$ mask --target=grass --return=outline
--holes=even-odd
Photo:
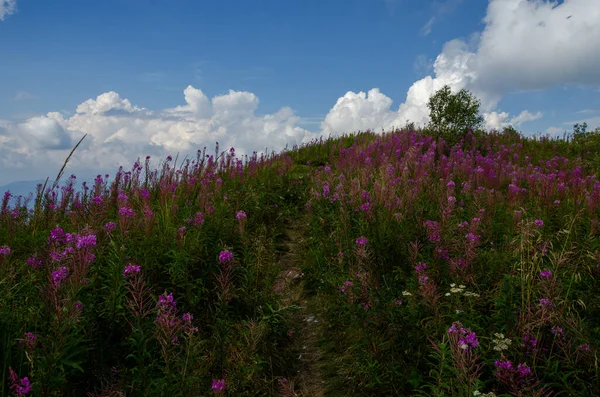
[[[0,208],[0,325],[0,395],[69,396],[494,396],[594,396],[600,384],[598,362],[600,331],[600,219],[600,182],[597,178],[600,148],[595,133],[573,139],[524,138],[513,132],[471,134],[451,148],[425,131],[397,131],[380,134],[366,132],[318,141],[276,154],[239,158],[230,150],[209,155],[200,150],[194,160],[168,158],[155,169],[138,160],[129,172],[120,169],[111,181],[101,176],[80,192],[73,192],[75,176],[58,185],[68,159],[52,187],[40,186],[33,210],[6,194]]]

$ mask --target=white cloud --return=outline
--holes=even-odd
[[[532,114],[526,111],[515,117],[496,109],[501,97],[510,92],[548,88],[557,85],[596,85],[600,83],[600,23],[600,2],[596,0],[565,0],[562,4],[541,0],[490,0],[484,21],[485,25],[483,32],[473,35],[467,40],[457,39],[447,42],[435,60],[433,76],[427,76],[416,82],[409,88],[405,101],[399,107],[392,125],[403,126],[408,119],[418,125],[425,125],[429,121],[428,99],[439,89],[447,84],[455,91],[465,88],[480,98],[487,128],[498,128],[510,124],[518,124],[541,118],[541,113]],[[339,100],[328,116],[334,121],[332,130],[372,128],[387,121],[389,113],[378,108],[374,120],[367,115],[368,106],[342,106],[339,101],[365,103],[360,94],[349,92]],[[385,117],[378,123],[377,114]],[[449,1],[449,5],[461,3]],[[377,91],[381,96],[391,100]]]
[[[530,113],[528,110],[524,110],[518,115],[512,118],[510,116],[507,112],[497,112],[495,111],[483,113],[484,118],[485,128],[488,129],[494,129],[499,130],[505,127],[512,126],[516,127],[521,125],[521,124],[539,119],[543,116],[542,112],[537,112],[534,114]]]
[[[4,171],[0,177],[0,185],[17,179],[38,179],[43,176],[54,177],[72,147],[85,133],[89,134],[71,159],[68,172],[88,174],[108,172],[114,174],[120,164],[129,169],[136,158],[151,155],[161,160],[168,155],[180,154],[181,159],[185,156],[195,158],[197,150],[207,146],[211,153],[216,141],[220,143],[221,149],[236,148],[237,153],[250,154],[254,151],[283,149],[287,145],[307,143],[315,135],[298,126],[300,120],[290,108],[284,107],[275,113],[259,116],[255,114],[260,100],[252,93],[234,91],[209,99],[199,89],[189,86],[184,91],[185,105],[156,112],[132,105],[130,101],[122,98],[115,92],[105,93],[81,103],[73,116],[68,117],[56,112],[30,118],[20,123],[5,121],[0,122],[0,163]]]
[[[6,16],[13,14],[16,10],[16,0],[0,0],[0,21],[4,20]]]
[[[357,93],[351,92],[346,93],[343,97],[339,98],[333,108],[329,111],[321,125],[322,131],[325,136],[334,135],[356,131],[369,129],[377,131],[383,128],[389,128],[396,116],[396,112],[391,111],[392,100],[388,97],[380,92],[378,88],[373,88],[366,94],[362,92]]]

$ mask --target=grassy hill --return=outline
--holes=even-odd
[[[595,147],[562,140],[524,138],[513,132],[470,135],[453,147],[415,131],[395,131],[384,134],[362,133],[319,141],[279,154],[238,159],[232,150],[210,156],[200,151],[196,159],[177,165],[168,157],[157,170],[138,162],[130,172],[119,171],[112,182],[98,178],[88,190],[73,192],[70,181],[36,201],[33,214],[5,199],[0,210],[0,366],[2,372],[1,395],[70,396],[511,396],[595,396],[600,382],[597,356],[600,345],[600,194]]]

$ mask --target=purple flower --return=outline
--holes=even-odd
[[[247,216],[245,212],[241,210],[239,211],[238,211],[236,215],[236,219],[240,220],[243,219],[247,219]]]
[[[41,267],[42,265],[42,261],[38,258],[34,256],[27,259],[27,265],[31,267]]]
[[[109,231],[111,231],[115,229],[117,225],[116,224],[115,222],[109,222],[104,225],[104,227]]]
[[[357,246],[366,246],[368,242],[367,238],[363,236],[364,237],[361,237],[357,238],[355,242]]]
[[[552,274],[550,270],[549,269],[545,269],[539,273],[539,276],[542,278],[551,278],[552,276]]]
[[[64,266],[63,266],[53,271],[51,275],[55,286],[60,286],[61,281],[65,279],[68,275],[68,269]]]
[[[549,299],[543,298],[539,300],[540,304],[543,308],[550,308],[554,307],[554,305]]]
[[[544,223],[543,220],[539,219],[537,219],[533,222],[535,222],[536,226],[541,227],[545,224]]]
[[[119,215],[125,217],[130,218],[134,216],[134,214],[133,209],[126,207],[121,207],[118,212]]]
[[[562,328],[561,327],[553,326],[551,330],[552,333],[560,337],[564,335],[564,332]]]
[[[340,287],[340,291],[343,293],[347,292],[346,291],[346,288],[350,287],[354,284],[353,283],[352,281],[345,281],[342,287]]]
[[[425,271],[427,267],[427,264],[423,262],[421,262],[416,265],[415,270],[416,273],[419,274]]]
[[[182,317],[182,320],[185,322],[191,322],[193,319],[193,315],[190,313],[184,313]]]
[[[494,365],[498,368],[499,372],[500,370],[511,371],[512,373],[513,369],[513,365],[511,361],[507,359],[503,359],[505,360],[495,360]]]
[[[33,348],[35,345],[37,336],[34,334],[30,332],[27,332],[22,340],[19,341],[20,344],[24,344],[25,346],[29,348]]]
[[[96,236],[94,235],[88,235],[86,236],[77,236],[76,239],[76,245],[77,249],[80,249],[88,247],[95,247],[96,245]]]
[[[165,309],[163,310],[168,311],[176,309],[176,302],[173,297],[173,294],[166,295],[166,291],[164,295],[159,296],[159,297],[157,305],[160,309]]]
[[[141,268],[140,265],[127,265],[124,270],[123,275],[125,277],[129,276],[130,275],[138,274],[141,272]]]
[[[225,251],[221,251],[219,255],[219,261],[222,265],[223,264],[227,263],[233,259],[233,254],[228,250],[223,250]]]
[[[9,367],[9,377],[12,383],[10,389],[18,396],[23,396],[31,392],[32,388],[29,381],[27,377],[20,379],[11,367]]]
[[[10,254],[11,250],[8,246],[3,246],[1,247],[0,248],[0,255],[7,256]]]
[[[477,242],[479,239],[479,237],[472,233],[469,233],[465,235],[465,237],[466,239],[473,242]]]
[[[517,368],[517,372],[520,377],[532,376],[532,372],[530,368],[525,364],[518,364]]]
[[[587,352],[590,351],[590,346],[587,344],[583,344],[579,346],[578,349],[580,349]]]
[[[225,390],[226,384],[225,386],[225,381],[224,379],[216,380],[218,379],[213,379],[212,384],[212,389],[216,391],[216,392],[220,392],[224,390]]]

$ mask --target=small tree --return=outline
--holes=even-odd
[[[483,122],[483,118],[479,113],[480,101],[468,91],[464,89],[455,94],[452,94],[450,87],[446,84],[430,98],[427,106],[430,111],[430,120],[428,128],[433,132],[434,136],[443,136],[447,143],[452,145],[456,143],[470,130],[475,130],[482,127]]]

